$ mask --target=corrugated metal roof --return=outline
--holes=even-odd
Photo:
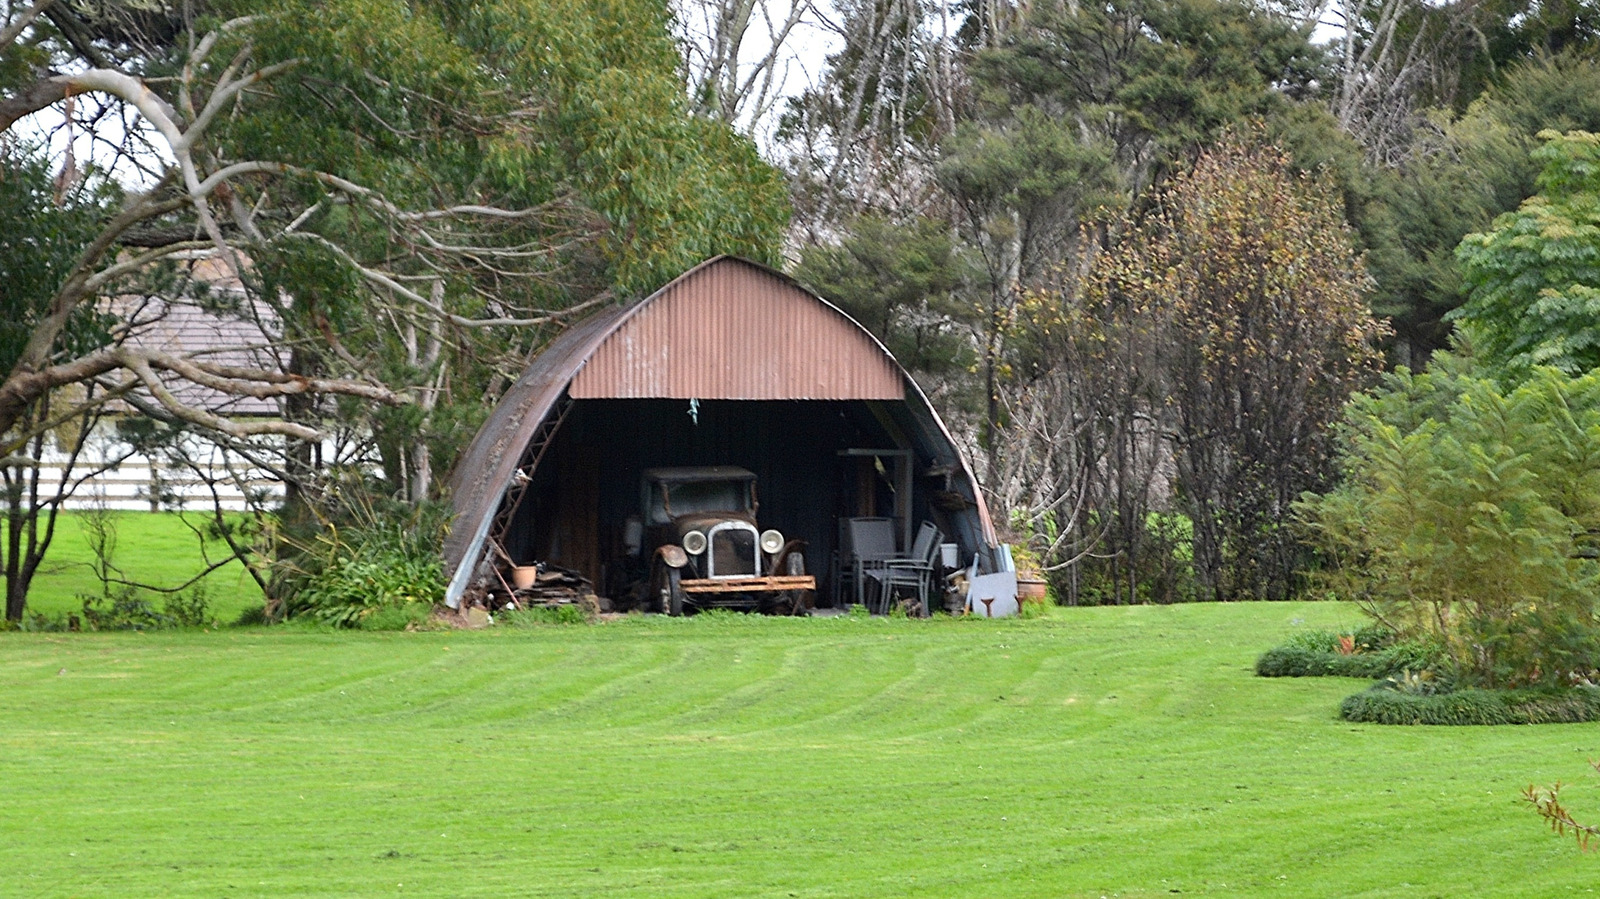
[[[454,515],[453,526],[443,545],[446,571],[452,575],[448,599],[453,607],[481,553],[493,518],[527,447],[542,422],[561,398],[573,376],[619,319],[631,311],[623,306],[604,310],[566,330],[536,357],[522,376],[504,395],[453,470],[451,488]]]
[[[905,389],[902,371],[867,332],[833,306],[821,302],[778,273],[732,260],[722,264],[702,265],[667,286],[642,305],[601,344],[570,385],[572,398],[651,398],[769,400],[903,400]]]
[[[606,309],[571,327],[538,355],[493,411],[456,467],[451,484],[455,523],[444,547],[445,567],[451,578],[446,602],[456,606],[481,558],[491,524],[530,442],[565,394],[575,398],[824,399],[898,401],[910,406],[918,444],[938,450],[928,455],[955,460],[963,477],[962,489],[976,508],[982,543],[995,544],[992,523],[973,474],[921,390],[881,343],[843,312],[780,273],[747,260],[722,255],[700,264],[636,305]]]

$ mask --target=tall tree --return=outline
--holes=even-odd
[[[879,337],[901,363],[914,372],[937,377],[962,373],[970,363],[971,307],[966,301],[975,273],[945,227],[923,218],[901,226],[877,216],[852,222],[844,239],[836,246],[817,246],[806,249],[795,275],[835,303]]]
[[[688,87],[694,112],[726,122],[751,135],[762,129],[791,86],[790,79],[802,65],[800,45],[817,38],[817,15],[810,0],[675,0],[671,22],[683,53],[682,76]]]
[[[992,489],[999,489],[1008,333],[1025,292],[1045,286],[1058,266],[1070,267],[1095,246],[1110,239],[1106,226],[1168,171],[1235,121],[1284,110],[1293,95],[1307,90],[1319,60],[1302,26],[1286,18],[1238,4],[1213,0],[1111,0],[1097,4],[1049,4],[1031,7],[996,43],[972,59],[975,114],[944,142],[937,173],[959,232],[984,266],[986,284],[979,294],[984,325],[979,338],[980,373],[986,398],[982,440],[988,453],[985,475]]]
[[[79,184],[68,185],[50,175],[40,155],[19,147],[0,147],[0,282],[0,367],[8,368],[19,357],[55,286],[91,238],[103,198]],[[71,460],[80,456],[88,430],[98,419],[105,396],[75,396],[65,391],[56,405],[69,411],[62,416],[48,393],[27,406],[16,432],[29,435],[0,460],[0,500],[5,520],[4,539],[0,544],[0,576],[4,582],[4,619],[21,620],[29,587],[53,540],[59,507],[78,481],[118,461],[115,454],[84,471],[69,465],[50,475],[41,463],[47,448],[57,448]],[[84,350],[95,350],[112,342],[109,319],[85,308],[65,327],[65,340]]]
[[[1445,122],[1405,165],[1378,174],[1378,197],[1371,217],[1392,233],[1392,239],[1368,242],[1375,283],[1374,310],[1394,322],[1399,362],[1419,367],[1430,353],[1447,345],[1451,328],[1445,317],[1465,299],[1455,249],[1467,233],[1486,231],[1497,216],[1513,210],[1536,192],[1540,163],[1532,157],[1542,130],[1600,132],[1600,66],[1590,54],[1570,52],[1520,65],[1503,74],[1504,80],[1481,95],[1461,118]]]
[[[865,214],[902,218],[936,212],[931,172],[936,142],[954,126],[956,97],[948,45],[929,30],[930,24],[949,21],[921,0],[852,0],[839,4],[836,31],[842,47],[828,58],[826,70],[811,88],[790,100],[777,129],[794,196],[796,237],[800,243],[827,242],[847,221]]]
[[[1299,172],[1283,151],[1235,135],[1201,156],[1196,166],[1163,189],[1155,212],[1099,262],[1090,279],[1089,294],[1123,306],[1157,333],[1161,387],[1168,406],[1159,414],[1175,455],[1178,498],[1193,525],[1193,561],[1204,599],[1282,598],[1292,593],[1301,550],[1284,525],[1300,492],[1327,487],[1333,477],[1330,427],[1346,400],[1375,370],[1380,326],[1366,308],[1367,280],[1337,198],[1323,182]]]
[[[1252,5],[1222,0],[1109,0],[1092,4],[1043,4],[1029,8],[1023,21],[992,50],[976,55],[973,71],[981,121],[1003,125],[1013,111],[1031,107],[1111,147],[1120,182],[1129,193],[1138,195],[1173,166],[1186,165],[1197,148],[1216,139],[1228,126],[1248,118],[1267,118],[1313,90],[1322,66],[1321,53],[1309,43],[1309,28],[1297,20]]]

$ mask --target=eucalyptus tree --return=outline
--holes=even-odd
[[[93,216],[80,251],[52,277],[14,362],[0,381],[0,428],[9,454],[33,435],[23,424],[31,405],[71,384],[93,384],[176,426],[196,429],[252,455],[313,499],[322,479],[315,447],[336,426],[366,435],[391,476],[386,487],[415,502],[436,493],[437,477],[481,411],[540,343],[584,311],[639,294],[707,255],[733,251],[774,262],[786,213],[781,180],[728,125],[689,114],[664,5],[647,0],[572,5],[526,0],[472,4],[362,0],[191,3],[39,0],[7,5],[0,32],[0,138],[17,139],[52,114],[71,121],[79,143],[116,150],[62,161],[57,181],[90,183],[110,201]],[[102,342],[75,341],[71,325],[89,312],[116,312],[115,298],[152,292],[258,328],[250,364],[162,351],[136,341],[137,323],[113,319]],[[281,404],[282,417],[236,417],[194,402],[184,385]],[[239,291],[211,290],[219,275]]]
[[[796,79],[810,77],[805,69],[804,48],[825,32],[826,17],[817,11],[812,0],[673,0],[672,27],[682,52],[681,70],[694,113],[724,121],[753,136],[763,132]]]
[[[722,127],[687,117],[675,75],[676,58],[662,7],[639,1],[626,17],[599,8],[561,15],[537,2],[399,5],[353,1],[339,3],[217,4],[212,18],[196,18],[191,5],[130,4],[111,7],[160,20],[130,43],[114,28],[81,40],[72,29],[52,28],[59,7],[45,2],[14,12],[6,28],[11,87],[0,104],[0,129],[75,95],[89,94],[138,117],[131,130],[147,146],[126,156],[148,176],[137,188],[109,177],[124,195],[57,287],[0,391],[0,430],[9,429],[25,404],[55,387],[92,378],[134,376],[174,417],[231,437],[273,434],[311,440],[317,428],[296,420],[232,421],[185,405],[161,385],[168,374],[220,390],[273,399],[329,392],[397,406],[434,389],[433,341],[500,329],[487,343],[557,324],[607,288],[625,296],[722,247],[768,257],[783,216],[778,181],[749,147]],[[58,339],[70,317],[153,265],[207,252],[231,266],[282,324],[281,342],[307,371],[225,370],[203,359],[175,359],[121,342],[89,353],[64,353]],[[417,327],[427,334],[403,362],[419,370],[413,384],[378,370],[380,340],[356,351],[347,336],[379,321],[391,323],[408,348]],[[98,48],[142,47],[120,59]]]

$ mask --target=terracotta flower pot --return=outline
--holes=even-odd
[[[1026,579],[1018,579],[1018,594],[1019,600],[1044,600],[1047,595],[1047,582],[1041,579]]]
[[[538,574],[538,568],[534,565],[525,565],[512,568],[512,581],[514,588],[519,590],[531,588],[537,582]]]

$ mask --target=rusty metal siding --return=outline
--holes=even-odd
[[[903,400],[907,389],[901,370],[871,335],[842,313],[779,275],[738,259],[699,267],[647,300],[599,346],[571,384],[570,394],[574,399],[645,398],[772,400]]]
[[[474,567],[483,549],[487,531],[526,448],[541,423],[553,409],[580,365],[628,311],[619,307],[601,311],[568,329],[539,354],[517,382],[506,392],[452,471],[451,492],[454,516],[451,530],[444,541],[443,554],[446,570],[453,575],[448,598],[453,607],[464,585],[463,577]]]

